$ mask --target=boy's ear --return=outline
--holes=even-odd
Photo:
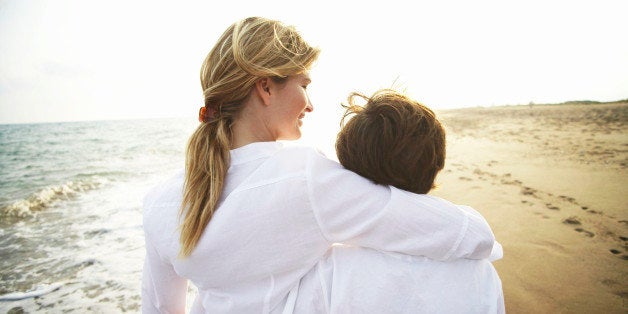
[[[255,87],[254,87],[256,92],[262,101],[264,105],[270,105],[270,96],[271,94],[270,89],[270,85],[272,84],[271,80],[267,77],[259,79],[255,83]]]

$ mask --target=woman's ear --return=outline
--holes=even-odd
[[[260,79],[255,82],[255,90],[258,95],[262,101],[264,105],[270,105],[270,97],[271,93],[270,90],[270,86],[272,83],[270,79],[266,77]]]

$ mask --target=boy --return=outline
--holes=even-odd
[[[287,309],[293,307],[295,312],[362,313],[505,313],[501,281],[489,260],[463,260],[443,262],[430,259],[343,245],[333,247],[323,259],[301,280],[298,290],[294,289],[286,304]],[[430,109],[394,91],[382,89],[369,98],[355,93],[350,96],[343,122],[349,115],[354,115],[342,128],[338,135],[336,149],[339,161],[345,167],[379,184],[390,185],[413,193],[426,194],[434,187],[434,180],[439,171],[443,169],[445,158],[445,130]],[[490,260],[502,258],[501,246],[496,243]],[[481,215],[470,207],[458,206],[470,215]],[[364,107],[354,104],[357,96],[368,101]]]

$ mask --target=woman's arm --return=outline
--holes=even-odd
[[[163,184],[152,189],[145,197],[143,201],[143,225],[145,240],[145,248],[146,252],[143,271],[141,295],[142,299],[142,313],[184,313],[185,309],[187,289],[187,280],[179,276],[168,259],[161,255],[157,249],[156,244],[167,243],[167,241],[159,238],[168,230],[172,230],[173,226],[167,226],[169,219],[164,218],[165,214],[161,211],[163,208],[156,205],[161,197],[168,198],[173,194],[166,189],[171,185]]]
[[[457,205],[436,197],[416,194],[386,186],[377,185],[317,153],[313,153],[309,156],[307,173],[308,191],[314,213],[324,236],[331,242],[344,243],[387,251],[427,257],[439,260],[451,260],[461,258],[481,259],[489,256],[495,239],[490,227],[481,215],[472,214]]]
[[[142,301],[142,313],[185,313],[187,286],[187,280],[177,275],[174,270],[171,264],[166,261],[163,261],[155,249],[147,239],[146,244],[146,254],[143,272],[141,297]]]

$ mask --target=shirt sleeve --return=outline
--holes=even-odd
[[[143,272],[142,281],[142,289],[141,293],[142,299],[142,314],[163,313],[185,313],[187,286],[187,280],[177,275],[174,270],[171,264],[166,261],[163,261],[149,241],[146,241],[146,255]]]
[[[501,244],[499,242],[495,241],[493,245],[492,249],[488,258],[491,262],[498,260],[503,258],[503,248]],[[471,207],[467,206],[459,206],[459,208],[465,211],[471,215],[474,216],[478,223],[480,222],[485,221],[482,215],[476,210]]]
[[[387,251],[427,257],[438,260],[452,260],[461,258],[480,259],[489,257],[495,238],[488,224],[481,215],[469,212],[464,208],[437,197],[416,194],[386,186],[378,185],[344,168],[339,164],[313,152],[309,158],[306,172],[309,196],[312,208],[324,236],[332,243],[343,243]]]
[[[143,226],[145,238],[145,248],[146,252],[143,270],[141,288],[141,301],[143,314],[161,313],[185,313],[187,289],[187,280],[179,276],[175,271],[172,264],[160,254],[155,246],[155,242],[160,240],[155,238],[157,233],[165,229],[160,223],[164,223],[164,219],[155,219],[158,213],[153,212],[156,195],[163,195],[164,191],[158,186],[149,192],[145,197],[143,201],[143,207],[144,211],[143,220]]]

